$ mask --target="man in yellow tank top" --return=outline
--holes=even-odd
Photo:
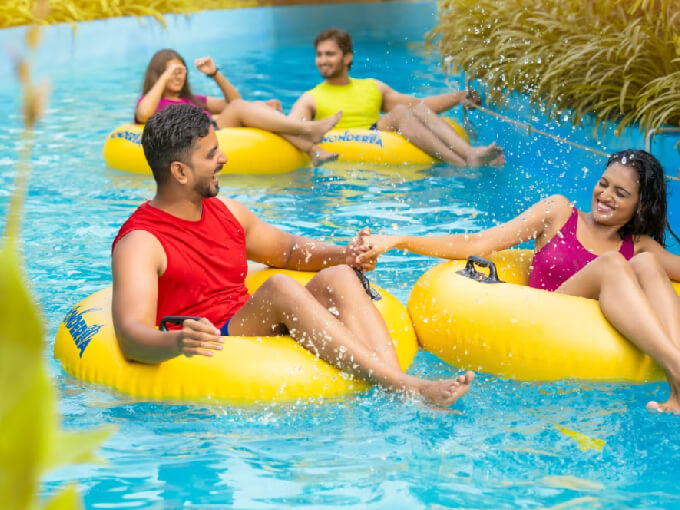
[[[352,40],[346,31],[330,27],[322,32],[315,39],[316,65],[325,81],[300,97],[293,107],[290,116],[300,119],[323,119],[341,110],[343,114],[335,129],[356,128],[398,132],[423,151],[438,159],[453,165],[473,167],[486,165],[495,166],[502,165],[505,161],[503,150],[494,143],[483,147],[473,147],[457,134],[451,126],[436,114],[468,101],[468,95],[466,91],[432,96],[421,99],[397,92],[384,83],[374,79],[350,79],[349,72],[353,59]],[[470,99],[479,101],[475,92]]]

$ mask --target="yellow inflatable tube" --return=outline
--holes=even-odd
[[[90,296],[73,307],[59,327],[55,340],[54,353],[66,372],[79,379],[107,386],[120,392],[140,398],[193,401],[211,401],[236,404],[294,400],[299,398],[322,397],[335,397],[366,389],[368,384],[341,372],[317,358],[289,337],[226,337],[223,351],[216,351],[213,357],[194,356],[190,358],[182,356],[157,364],[143,364],[124,360],[114,333],[111,315],[111,286]],[[374,303],[386,321],[403,370],[409,367],[418,349],[413,328],[405,308],[393,296],[378,288],[382,298]],[[276,271],[288,274],[302,283],[308,282],[314,274],[280,270],[264,269],[249,275],[245,283],[251,293]]]
[[[409,299],[408,306],[420,345],[446,362],[457,367],[487,372],[521,380],[555,380],[569,378],[600,380],[654,381],[664,379],[664,374],[652,360],[619,334],[603,316],[596,300],[570,296],[529,288],[527,284],[533,252],[529,250],[506,250],[489,257],[497,266],[499,278],[509,283],[482,283],[456,273],[466,265],[466,261],[450,261],[431,268],[416,283]],[[680,284],[674,283],[676,291],[680,293]]]
[[[224,128],[216,131],[219,146],[228,158],[228,162],[222,169],[222,174],[277,174],[289,172],[310,165],[310,158],[278,135],[260,129],[240,128]],[[346,163],[366,163],[376,165],[423,165],[428,166],[439,162],[413,145],[397,133],[366,130],[352,129],[348,130],[331,130],[325,137],[320,145],[328,151],[340,153],[339,161]],[[140,141],[144,125],[136,124],[124,124],[110,133],[105,141],[103,153],[106,164],[114,169],[150,175],[151,171],[144,156]],[[467,142],[468,138],[463,128],[450,119],[445,119]]]
[[[216,131],[219,146],[228,158],[228,162],[222,169],[221,174],[278,174],[292,171],[310,164],[308,156],[279,136],[269,132],[253,128],[225,128]],[[115,169],[151,175],[151,170],[144,156],[140,141],[144,125],[136,124],[125,124],[116,129],[108,135],[103,151],[104,158],[108,166]]]
[[[398,133],[372,130],[347,129],[349,130],[333,130],[326,134],[321,143],[321,147],[330,152],[336,152],[340,154],[338,161],[353,163],[366,162],[387,165],[431,165],[440,162],[409,142]],[[462,127],[451,119],[444,118],[465,141],[469,142],[468,135]]]

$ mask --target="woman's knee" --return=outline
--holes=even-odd
[[[595,261],[599,266],[604,276],[621,277],[627,274],[632,276],[632,272],[629,262],[617,251],[609,251],[599,256]]]
[[[634,256],[630,261],[630,264],[639,281],[648,281],[655,278],[666,277],[666,274],[658,259],[654,254],[648,252],[644,252]]]

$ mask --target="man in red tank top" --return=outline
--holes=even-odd
[[[161,362],[179,355],[210,355],[221,349],[224,335],[259,336],[287,333],[331,365],[391,390],[420,394],[435,405],[449,406],[466,393],[475,374],[471,372],[451,380],[424,380],[402,373],[385,323],[349,265],[362,269],[372,269],[375,259],[362,266],[357,261],[366,231],[362,231],[346,248],[286,233],[264,222],[241,203],[217,196],[219,188],[216,176],[228,160],[218,146],[214,130],[201,110],[189,105],[175,105],[158,112],[148,120],[141,140],[158,188],[154,199],[140,206],[124,224],[112,245],[113,294],[112,313],[120,347],[126,358],[145,363]],[[273,275],[250,297],[244,285],[248,259],[274,267],[319,272],[305,287],[285,275]],[[184,320],[181,329],[166,331],[155,329],[162,315],[195,315],[201,320]]]

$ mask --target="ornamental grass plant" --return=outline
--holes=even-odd
[[[478,79],[486,85],[488,103],[502,106],[514,92],[527,95],[533,104],[552,117],[567,115],[578,126],[588,114],[595,118],[595,135],[609,123],[617,124],[617,134],[626,126],[637,124],[645,131],[665,125],[680,126],[680,0],[508,0],[440,0],[440,23],[429,35],[430,42],[436,45],[447,63],[466,72],[469,78]]]
[[[48,10],[46,16],[36,17],[34,7],[37,0],[2,0],[2,8],[0,8],[0,28],[36,23],[41,24],[71,23],[96,19],[124,16],[152,16],[165,26],[164,13],[180,13],[184,14],[209,9],[218,9],[242,7],[251,7],[259,5],[258,0],[47,0]]]

